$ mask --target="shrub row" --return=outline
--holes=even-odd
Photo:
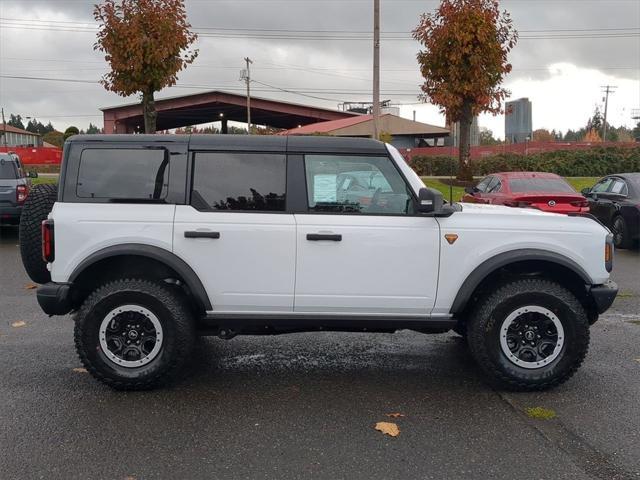
[[[506,171],[542,171],[570,177],[593,177],[626,172],[640,172],[640,147],[632,148],[627,148],[607,147],[609,148],[596,148],[580,151],[557,151],[540,153],[526,156],[512,153],[500,154],[471,161],[474,175],[480,176],[492,173]],[[451,173],[457,175],[458,159],[444,156],[416,156],[409,163],[419,176],[447,176]]]

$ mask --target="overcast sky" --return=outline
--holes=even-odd
[[[187,94],[209,89],[240,91],[243,85],[237,80],[245,56],[253,58],[252,77],[272,87],[254,83],[254,95],[335,108],[340,101],[370,101],[372,46],[367,36],[372,24],[372,0],[186,0],[190,23],[199,34],[199,59],[179,76],[179,86],[164,90],[157,97]],[[501,5],[510,12],[522,38],[510,56],[515,69],[505,82],[514,98],[529,97],[533,103],[533,127],[564,130],[583,127],[597,105],[603,105],[602,85],[614,85],[619,87],[610,99],[609,116],[611,124],[633,126],[632,109],[640,109],[640,0],[502,0]],[[124,99],[95,84],[107,67],[101,55],[93,51],[96,26],[92,16],[92,1],[77,0],[0,0],[0,105],[8,112],[52,122],[59,131],[73,124],[85,129],[90,121],[102,127],[101,107],[136,101],[135,97]],[[382,98],[401,105],[402,115],[410,118],[416,109],[418,120],[443,126],[444,120],[436,107],[417,103],[421,78],[414,58],[419,47],[407,33],[417,24],[419,13],[435,9],[437,0],[382,0]],[[481,116],[479,123],[504,136],[504,117]],[[6,76],[36,77],[75,80],[79,82],[13,79]],[[278,88],[300,92],[310,96],[281,92]]]

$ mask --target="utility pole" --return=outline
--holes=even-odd
[[[380,110],[380,0],[374,0],[374,29],[373,62],[373,138],[377,140],[380,134],[379,128]]]
[[[4,111],[2,107],[1,112],[3,127],[3,143],[5,147],[7,147],[6,121],[5,122]]]
[[[248,57],[245,58],[246,66],[246,73],[245,77],[247,92],[247,134],[250,135],[251,133],[251,106],[250,87],[250,83],[251,79],[250,74],[250,65],[254,62]]]
[[[605,94],[605,109],[604,113],[603,132],[603,142],[607,142],[607,124],[608,108],[608,104],[609,94],[614,94],[617,86],[606,85],[602,87],[603,91]]]

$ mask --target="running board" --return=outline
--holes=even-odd
[[[392,332],[405,329],[418,331],[426,333],[438,333],[446,331],[456,326],[457,321],[449,316],[440,317],[404,315],[387,316],[379,315],[332,315],[308,313],[276,314],[235,314],[209,312],[200,322],[201,335],[217,335],[227,338],[242,334],[257,335],[262,334],[269,335],[291,333],[319,331],[352,332]]]

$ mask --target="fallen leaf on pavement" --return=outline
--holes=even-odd
[[[389,413],[385,416],[392,418],[398,418],[405,417],[405,415],[401,413]]]
[[[38,285],[31,283],[28,284],[24,287],[29,290],[36,289]]]
[[[399,435],[400,431],[398,427],[395,423],[385,422],[377,422],[375,428],[375,429],[385,434],[393,437],[397,437]]]
[[[524,409],[527,416],[534,419],[545,420],[549,420],[557,416],[554,410],[541,407],[532,407]]]
[[[85,368],[81,368],[82,367],[78,368],[72,368],[73,372],[80,373],[87,373],[87,370]]]
[[[11,324],[12,327],[17,328],[26,326],[26,322],[22,321],[16,321]]]

